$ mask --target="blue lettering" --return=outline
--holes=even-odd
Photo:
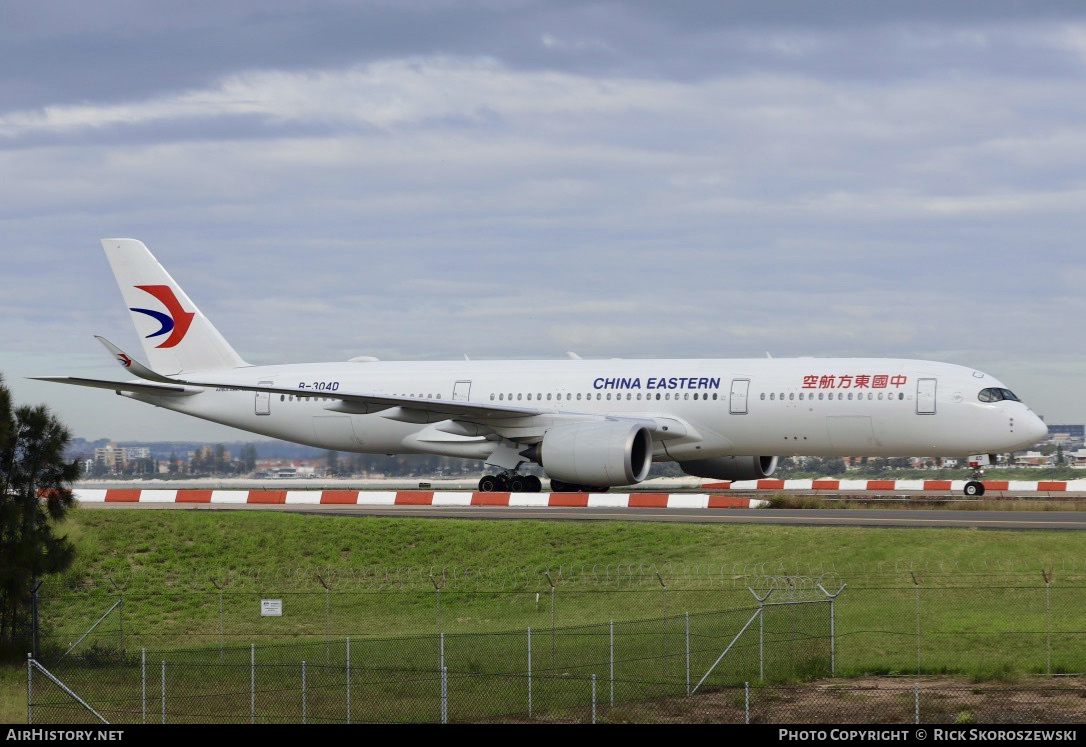
[[[643,385],[641,377],[598,377],[593,380],[593,388],[597,390],[636,389],[668,389],[672,390],[679,389],[693,390],[704,389],[719,389],[721,384],[721,377],[701,377],[686,376],[682,377],[646,377]]]

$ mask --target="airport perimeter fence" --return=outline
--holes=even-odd
[[[83,694],[119,723],[166,722],[319,722],[566,721],[830,723],[1057,723],[1086,721],[1086,630],[1086,570],[1072,564],[1058,568],[971,567],[823,569],[615,566],[522,570],[398,569],[388,571],[323,569],[163,578],[149,574],[64,581],[41,590],[42,647],[28,668],[28,719],[72,723],[90,713],[71,696]]]
[[[774,603],[763,600],[748,608],[535,631],[362,638],[196,649],[121,651],[94,646],[79,655],[65,656],[51,666],[32,658],[28,660],[28,723],[339,723],[594,722],[601,720],[641,721],[643,703],[662,704],[661,720],[688,719],[693,698],[714,704],[738,683],[800,680],[833,674],[832,598],[817,600]],[[706,713],[695,720],[715,720],[719,714]]]
[[[40,644],[34,655],[47,664],[89,652],[211,648],[293,640],[324,641],[328,651],[335,640],[386,635],[391,632],[414,635],[464,634],[531,629],[539,633],[608,620],[671,619],[676,615],[746,608],[761,597],[776,602],[841,597],[836,605],[837,673],[915,675],[956,673],[983,678],[1017,673],[1055,675],[1086,673],[1086,568],[935,567],[917,570],[897,567],[848,569],[747,567],[633,566],[569,566],[533,572],[520,569],[388,569],[310,569],[165,578],[148,574],[55,582],[39,591]]]

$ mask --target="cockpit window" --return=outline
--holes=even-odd
[[[1008,389],[998,388],[987,388],[979,391],[978,399],[982,402],[993,402],[1005,400],[1016,401],[1020,401],[1016,395]]]

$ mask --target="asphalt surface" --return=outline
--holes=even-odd
[[[126,503],[88,504],[82,506],[94,510],[122,510],[281,511],[325,515],[503,520],[624,521],[646,521],[703,524],[758,524],[804,526],[838,526],[916,528],[969,528],[1003,530],[1086,530],[1086,511],[1061,510],[1051,511],[1008,510],[1004,511],[932,508],[750,509],[645,509],[534,507],[491,507],[319,505],[285,505]]]

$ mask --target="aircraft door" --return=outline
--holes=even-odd
[[[471,382],[470,380],[455,381],[452,399],[454,401],[469,401]]]
[[[936,394],[937,380],[933,378],[920,378],[917,383],[917,414],[936,414]]]
[[[747,403],[748,394],[750,379],[734,379],[731,384],[731,388],[729,404],[729,412],[732,414],[748,414]]]
[[[271,394],[268,392],[256,392],[255,397],[255,415],[270,415],[270,406]],[[273,381],[262,381],[258,382],[258,386],[273,386]]]

